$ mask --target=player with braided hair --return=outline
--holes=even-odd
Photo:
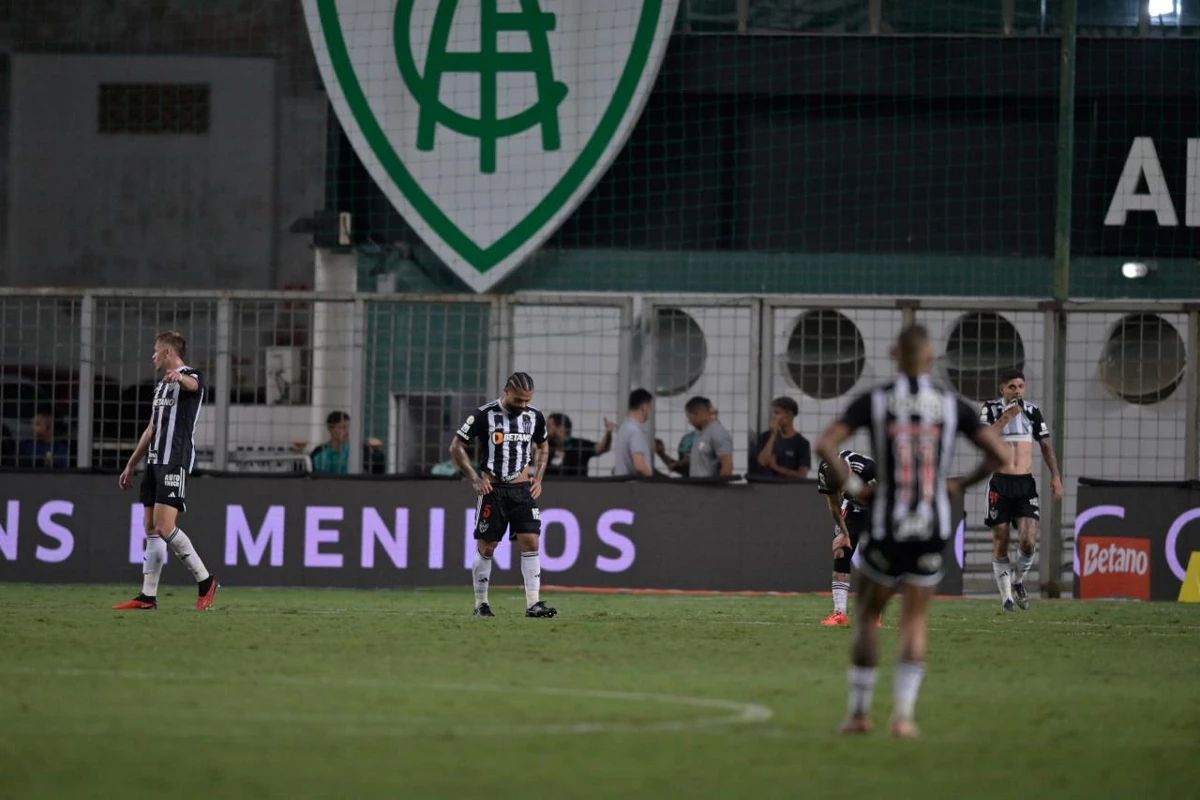
[[[527,617],[547,618],[556,616],[557,610],[547,606],[540,598],[540,510],[537,503],[542,491],[542,481],[550,458],[546,420],[541,411],[531,405],[535,390],[533,378],[525,372],[515,372],[507,379],[502,397],[481,407],[468,417],[457,431],[450,448],[451,456],[460,470],[469,477],[478,496],[475,529],[477,553],[473,569],[476,617],[494,617],[487,599],[493,554],[507,530],[518,545],[526,595]],[[465,445],[477,441],[487,447],[482,472],[476,473]]]

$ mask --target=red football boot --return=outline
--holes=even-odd
[[[210,576],[210,584],[206,592],[200,595],[197,600],[196,609],[202,611],[209,609],[212,605],[219,586],[219,584],[215,576]]]
[[[157,606],[156,600],[139,594],[139,596],[133,599],[113,606],[113,610],[155,610]]]

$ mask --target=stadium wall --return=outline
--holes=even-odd
[[[1047,296],[1051,269],[1059,42],[1055,36],[957,37],[679,35],[673,39],[654,93],[629,143],[601,183],[548,246],[500,290],[663,292],[871,293],[893,295]],[[13,189],[11,137],[31,111],[12,96],[13,62],[25,56],[191,58],[233,56],[273,61],[277,80],[261,116],[273,122],[271,198],[275,207],[261,231],[265,252],[249,268],[229,269],[219,254],[234,249],[237,231],[221,230],[206,254],[212,270],[191,270],[180,283],[195,288],[264,288],[312,284],[312,259],[307,240],[287,228],[321,206],[352,211],[372,268],[391,257],[393,241],[416,247],[396,288],[427,293],[462,289],[422,248],[367,176],[328,113],[298,3],[229,1],[215,4],[170,3],[152,14],[140,3],[117,9],[103,3],[18,3],[0,35],[0,181],[5,181],[0,238],[7,239],[32,189]],[[1073,297],[1198,297],[1200,279],[1192,266],[1199,228],[1187,223],[1187,139],[1200,136],[1200,114],[1189,91],[1200,78],[1200,39],[1081,38],[1077,47]],[[38,274],[77,276],[71,285],[130,285],[130,271],[95,254],[131,233],[116,217],[90,233],[45,229],[46,253],[11,259],[7,242],[0,249],[0,281],[31,286]],[[1135,213],[1124,226],[1104,226],[1106,211],[1134,137],[1153,139],[1180,222],[1160,225],[1153,214]],[[179,219],[139,232],[152,253],[205,233],[202,219]],[[1118,279],[1113,258],[1153,258],[1160,263],[1154,280],[1133,284]],[[164,187],[160,213],[185,205],[192,186],[181,180]],[[53,254],[71,235],[79,239],[82,255]]]
[[[136,237],[146,250],[204,262],[206,269],[193,269],[182,275],[155,274],[152,285],[231,289],[262,289],[312,285],[313,262],[308,240],[287,232],[292,222],[321,207],[325,173],[328,103],[317,73],[300,3],[289,0],[217,0],[213,2],[111,3],[94,0],[11,2],[0,20],[0,285],[45,285],[49,274],[71,286],[133,286],[127,260],[138,258],[137,248],[114,258],[114,244]],[[102,63],[135,57],[145,60],[138,82],[163,82],[162,64],[215,62],[214,73],[226,73],[240,60],[267,62],[273,82],[268,96],[240,105],[252,127],[271,131],[255,166],[268,182],[263,207],[250,207],[255,219],[237,226],[233,204],[203,193],[205,174],[160,175],[152,206],[117,204],[120,185],[98,180],[103,173],[80,171],[68,185],[29,183],[15,192],[11,176],[17,166],[10,139],[29,114],[56,113],[55,137],[77,142],[96,123],[95,108],[61,107],[66,99],[46,86],[33,86],[33,104],[16,105],[12,90],[14,63],[27,56]],[[82,186],[108,203],[88,218],[49,216],[28,233],[19,258],[10,252],[11,218],[34,200],[70,208]],[[150,158],[170,156],[153,136],[137,136]],[[224,257],[238,248],[251,226],[257,241],[245,256]],[[36,171],[60,169],[54,162],[40,161],[22,167]],[[144,177],[134,163],[123,174],[133,183]],[[237,85],[213,102],[246,96]],[[68,130],[64,119],[83,114],[83,122]],[[54,252],[73,239],[73,257]],[[45,252],[36,251],[39,241],[48,245]]]
[[[817,293],[1047,297],[1052,291],[1060,43],[1054,39],[685,36],[674,38],[653,95],[624,150],[595,189],[541,253],[499,287],[503,292],[546,291]],[[1071,296],[1076,297],[1200,297],[1200,277],[1191,258],[1200,247],[1200,201],[1194,198],[1200,111],[1188,89],[1200,80],[1200,39],[1079,40],[1076,78]],[[416,251],[399,284],[420,291],[453,291],[461,288],[415,240],[366,175],[344,136],[337,134],[326,202],[361,221],[363,242],[410,241]],[[1176,221],[1145,211],[1130,212],[1120,224],[1107,218],[1136,138],[1152,141]],[[1158,268],[1153,280],[1138,283],[1121,279],[1119,266],[1126,260],[1154,259]],[[370,256],[377,267],[387,253]]]

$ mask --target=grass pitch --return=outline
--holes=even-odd
[[[828,611],[828,599],[545,594],[561,615],[553,620],[525,619],[520,592],[492,591],[495,620],[472,618],[470,589],[409,592],[223,589],[213,612],[195,613],[192,589],[164,588],[158,612],[116,613],[107,608],[137,588],[0,585],[0,798],[449,798],[736,797],[742,800],[867,796],[939,798],[1189,797],[1200,787],[1200,606],[1035,600],[1032,611],[1005,615],[993,601],[945,600],[934,605],[929,668],[917,713],[925,738],[913,742],[834,735],[844,711],[849,631],[816,625]],[[884,730],[890,707],[895,630],[883,630],[884,668],[876,696],[876,720]]]

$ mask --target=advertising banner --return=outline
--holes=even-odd
[[[549,481],[541,501],[543,584],[637,589],[756,591],[828,591],[830,585],[832,521],[814,483],[689,484],[683,481],[627,482]],[[272,477],[197,476],[189,479],[188,512],[179,520],[211,570],[230,586],[406,587],[470,585],[475,499],[467,483],[454,480],[391,480]],[[87,582],[136,581],[140,576],[143,510],[132,493],[118,491],[116,476],[83,474],[0,473],[0,581]],[[496,550],[494,584],[520,585],[521,577],[510,542]],[[947,576],[939,591],[961,594],[961,524],[957,539],[946,547]],[[189,577],[179,564],[170,563],[163,580],[182,584]]]
[[[1178,598],[1191,554],[1200,551],[1200,483],[1116,482],[1081,479],[1079,488],[1076,527],[1075,594],[1082,598],[1117,597],[1174,601]]]

